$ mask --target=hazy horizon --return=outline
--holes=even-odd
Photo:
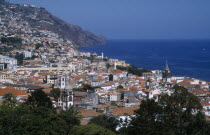
[[[94,0],[87,1],[77,0],[67,0],[69,1],[61,0],[59,2],[56,0],[45,1],[39,0],[18,0],[18,3],[30,4],[46,8],[50,12],[54,15],[60,18],[69,23],[78,25],[85,29],[97,34],[103,35],[108,39],[144,39],[142,40],[153,39],[161,40],[166,39],[172,40],[181,39],[179,40],[199,39],[197,40],[203,39],[205,40],[210,39],[210,7],[209,9],[210,1],[208,0],[201,0],[203,1],[195,0],[187,0],[183,1],[179,0],[170,0],[172,1],[164,0],[134,0],[130,1],[126,0],[108,0],[104,1]],[[10,2],[17,3],[17,0],[7,0]]]

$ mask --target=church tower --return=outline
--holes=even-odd
[[[73,101],[73,88],[71,85],[70,87],[69,80],[67,77],[65,81],[65,86],[63,94],[62,92],[63,100],[63,109],[66,110],[64,109],[68,108],[74,104]]]
[[[172,75],[167,62],[166,60],[166,64],[165,69],[162,74],[163,81],[164,82],[162,83],[171,82],[171,79]]]

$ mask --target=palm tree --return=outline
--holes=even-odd
[[[69,115],[76,117],[80,119],[81,117],[81,115],[78,109],[75,109],[77,108],[72,105],[71,105],[66,109],[66,113],[67,111]]]
[[[4,99],[3,103],[8,104],[13,104],[13,106],[16,102],[16,99],[13,93],[9,92],[5,94],[4,93],[3,99]]]

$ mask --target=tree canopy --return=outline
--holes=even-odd
[[[55,101],[58,101],[59,96],[60,98],[60,93],[61,93],[59,88],[53,88],[50,92],[50,96],[53,97],[54,97]]]
[[[21,38],[13,37],[2,37],[1,39],[1,43],[5,44],[3,43],[17,44],[21,44],[22,43],[22,39]],[[2,2],[4,2],[3,0]]]
[[[81,126],[77,126],[73,127],[72,131],[72,135],[115,135],[115,133],[111,131],[110,130],[94,124],[88,124],[90,125]]]
[[[95,92],[95,87],[93,87],[90,85],[85,84],[84,86],[83,84],[83,88],[73,88],[73,91],[88,92],[89,90],[91,92]]]
[[[121,89],[125,88],[121,85],[117,86],[117,89]]]
[[[141,68],[143,69],[141,69],[136,66],[130,65],[132,66],[127,67],[119,66],[117,66],[117,69],[121,70],[126,71],[131,74],[135,75],[142,76],[143,73],[145,72],[149,72],[149,70],[147,69]]]
[[[63,134],[68,134],[70,133],[73,126],[81,124],[80,123],[80,119],[79,119],[73,115],[71,115],[67,110],[66,112],[62,111],[59,113],[51,109],[44,107],[31,108],[25,105],[16,106],[10,107],[12,106],[2,105],[0,107],[0,114],[1,112],[0,119],[0,134],[10,135],[17,134],[35,134],[39,135],[48,134],[58,135]]]
[[[111,130],[114,132],[115,132],[117,127],[119,123],[119,122],[115,117],[104,115],[100,115],[95,117],[93,117],[92,120],[91,118],[89,123],[92,124],[92,123],[103,127]]]
[[[124,129],[122,129],[122,132],[127,134],[140,135],[146,135],[150,134],[161,135],[165,134],[168,135],[168,134],[173,135],[184,135],[209,134],[209,124],[206,122],[204,114],[202,112],[202,107],[200,103],[198,98],[191,93],[189,93],[187,89],[183,87],[175,85],[174,89],[174,93],[170,96],[166,94],[162,96],[161,97],[158,102],[149,99],[141,102],[140,109],[136,110],[136,114],[137,116],[133,118],[128,128]]]
[[[33,92],[32,91],[31,96],[29,96],[27,101],[26,104],[33,107],[43,107],[52,108],[52,102],[45,92],[41,90],[37,90]]]
[[[14,103],[11,106],[11,102],[15,99],[12,93],[7,93],[3,96],[4,101],[2,105],[0,105],[0,134],[12,135],[15,134],[35,134],[39,135],[48,134],[58,135],[63,134],[70,134],[72,128],[76,125],[80,125],[80,121],[81,117],[78,111],[72,106],[66,111],[62,110],[58,111],[53,108],[52,107],[52,103],[47,95],[41,90],[38,90],[34,92],[29,97],[27,102],[24,104],[19,105]]]
[[[4,95],[2,99],[4,99],[3,103],[6,104],[11,105],[9,106],[14,105],[15,105],[16,101],[16,99],[13,93],[9,92],[5,94]]]

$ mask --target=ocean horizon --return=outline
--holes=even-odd
[[[138,66],[140,68],[146,68],[150,70],[154,70],[158,69],[163,70],[167,61],[171,71],[174,76],[185,76],[199,79],[207,81],[210,81],[210,40],[107,40],[106,45],[101,45],[95,46],[78,48],[82,51],[91,52],[96,52],[99,56],[103,52],[105,57],[112,58],[121,60],[125,60],[127,63]]]

